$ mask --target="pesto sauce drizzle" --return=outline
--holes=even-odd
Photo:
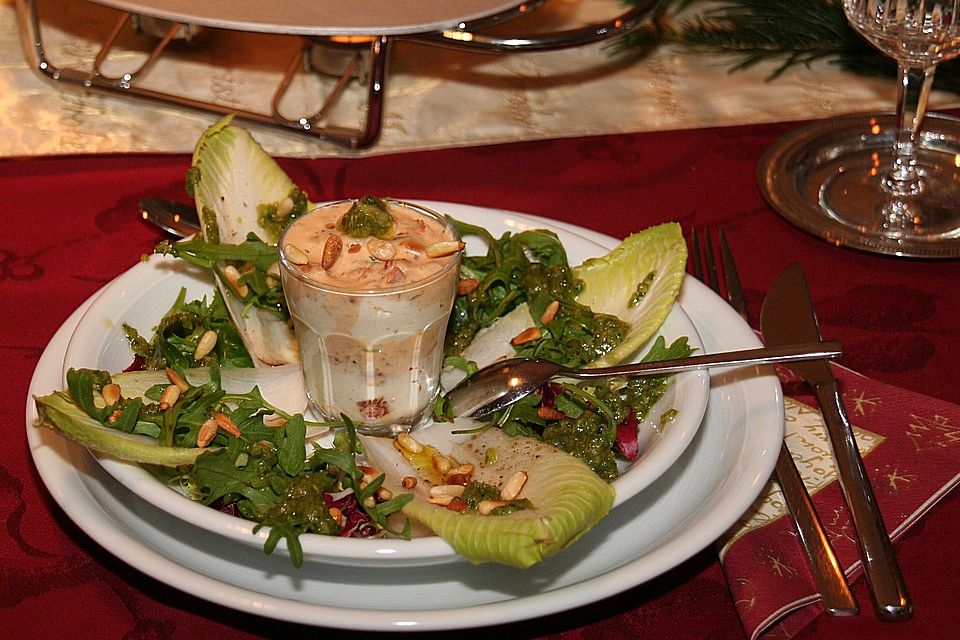
[[[220,244],[220,239],[219,228],[215,212],[208,206],[204,205],[200,213],[201,222],[203,227],[203,235],[205,240],[212,244]]]
[[[645,296],[646,296],[656,277],[656,273],[652,271],[643,279],[639,282],[636,289],[630,299],[628,306],[632,308],[640,304]]]
[[[461,497],[467,504],[467,512],[476,512],[481,502],[491,500],[501,500],[500,489],[492,485],[476,481],[472,481],[467,484]],[[510,501],[504,505],[495,508],[487,515],[494,516],[508,515],[514,512],[533,508],[533,504],[527,498],[520,498]]]
[[[309,203],[306,194],[301,190],[294,188],[286,197],[292,201],[292,208],[285,210],[289,205],[281,205],[286,198],[274,203],[263,204],[257,205],[258,219],[258,224],[265,232],[268,240],[272,243],[276,243],[283,229],[298,217],[306,213]]]
[[[199,167],[195,166],[191,166],[186,172],[185,177],[185,188],[186,192],[191,198],[195,198],[195,190],[201,179],[201,173]]]
[[[612,379],[603,384],[591,386],[595,383],[581,383],[578,388],[585,389],[611,412],[611,419],[605,419],[589,407],[582,407],[582,413],[578,413],[567,406],[563,407],[568,417],[548,424],[543,430],[543,440],[579,458],[605,480],[611,481],[619,477],[615,453],[611,450],[616,437],[616,425],[626,422],[632,414],[636,424],[644,421],[652,408],[667,391],[670,376],[657,376],[622,379]],[[667,421],[676,415],[676,410],[670,409],[663,415],[670,414]]]
[[[337,224],[338,230],[353,238],[360,239],[366,238],[372,235],[378,238],[387,239],[393,235],[394,219],[389,212],[384,201],[376,197],[367,195],[354,202],[348,211],[340,219]]]
[[[581,367],[605,355],[623,341],[629,329],[629,325],[615,316],[596,312],[575,300],[584,286],[568,265],[526,261],[525,264],[515,266],[509,274],[494,272],[488,276],[489,284],[485,283],[464,296],[458,296],[446,337],[446,356],[459,355],[473,340],[479,330],[524,301],[528,303],[533,321],[541,327],[542,339],[519,346],[516,355],[543,358],[571,367]],[[552,301],[560,301],[560,306],[553,320],[546,327],[538,322]],[[465,263],[467,269],[471,269],[471,258],[466,258]]]

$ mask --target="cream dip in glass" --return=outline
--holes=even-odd
[[[415,204],[396,200],[363,198],[359,201],[343,201],[323,205],[296,219],[287,228],[279,240],[281,281],[299,344],[307,394],[313,409],[329,420],[338,420],[343,413],[355,422],[360,433],[389,436],[428,422],[438,392],[445,333],[457,287],[462,244],[455,230],[442,215]],[[389,229],[363,238],[354,237],[340,222],[344,215],[363,205],[385,207],[393,221]]]

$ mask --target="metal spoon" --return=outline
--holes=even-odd
[[[572,369],[544,360],[532,358],[517,358],[500,361],[484,368],[457,385],[446,394],[450,409],[454,417],[467,415],[478,418],[486,416],[515,402],[537,389],[554,377],[585,378],[662,375],[712,367],[740,365],[756,365],[784,362],[833,358],[842,354],[841,343],[834,341],[823,341],[772,348],[760,348],[695,356],[677,359],[638,363],[591,369]]]
[[[156,225],[168,232],[179,237],[187,237],[200,232],[199,218],[194,206],[164,199],[142,199],[139,204],[139,210],[143,219]]]

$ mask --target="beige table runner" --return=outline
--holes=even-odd
[[[728,61],[665,49],[637,62],[616,59],[605,44],[551,52],[514,54],[479,54],[401,42],[394,49],[388,77],[382,137],[367,154],[569,136],[691,128],[813,118],[859,110],[892,108],[895,92],[894,82],[862,78],[839,71],[827,63],[791,70],[775,81],[766,82],[772,68],[766,65],[730,75]],[[86,153],[190,151],[204,129],[219,118],[215,115],[49,82],[29,68],[22,49],[14,0],[0,0],[0,157]],[[183,89],[239,107],[258,109],[267,104],[287,63],[302,41],[295,37],[207,30],[200,39],[172,46],[173,57],[162,59],[145,77],[153,87]],[[37,0],[49,59],[60,67],[91,61],[118,14],[109,9],[81,0]],[[523,28],[548,28],[612,17],[623,9],[616,0],[553,0],[527,18]],[[342,155],[349,152],[309,136],[253,124],[249,127],[271,154],[294,156]],[[308,76],[294,87],[282,104],[286,113],[312,113],[320,105],[317,88]],[[108,61],[118,70],[135,64],[140,53],[122,50]],[[934,107],[955,98],[935,95]]]

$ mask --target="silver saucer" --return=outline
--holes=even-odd
[[[891,155],[896,127],[894,113],[856,114],[830,118],[805,125],[781,137],[763,154],[758,169],[758,184],[764,197],[773,209],[794,225],[833,244],[881,254],[921,258],[960,258],[960,226],[954,221],[932,219],[919,234],[884,228],[882,217],[866,202],[874,190],[862,176],[873,175]],[[945,165],[955,169],[956,192],[934,194],[940,202],[960,206],[960,138],[960,119],[929,113],[925,118],[919,155],[922,163]],[[847,181],[842,193],[850,201],[864,200],[862,210],[838,215],[825,199],[823,186],[839,180]]]

